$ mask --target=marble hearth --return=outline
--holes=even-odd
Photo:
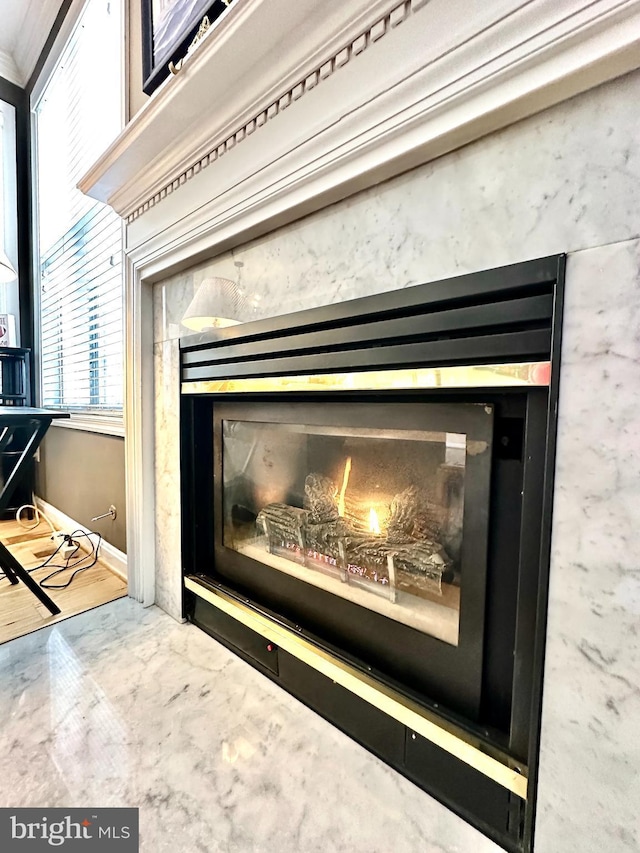
[[[640,0],[567,0],[561,4],[538,0],[469,4],[464,0],[354,0],[328,6],[312,0],[236,0],[180,73],[159,90],[82,182],[82,189],[112,205],[125,219],[127,244],[127,421],[129,574],[131,593],[181,619],[180,512],[176,500],[179,471],[179,340],[182,316],[202,279],[217,275],[237,281],[247,296],[246,320],[269,317],[553,254],[567,254],[550,587],[535,839],[535,853],[627,853],[640,845],[636,804],[640,796],[639,714],[640,512],[640,128]],[[497,852],[497,846],[425,795],[406,803],[405,821],[429,827],[424,850]],[[286,51],[278,23],[286,21]]]

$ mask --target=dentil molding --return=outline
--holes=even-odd
[[[357,0],[329,5],[310,0],[235,0],[176,76],[169,78],[80,182],[81,190],[109,204],[127,220],[127,250],[135,265],[155,277],[210,254],[435,157],[537,111],[633,69],[640,64],[640,0],[496,0],[489,4],[470,4],[465,0]]]
[[[247,120],[242,119],[240,125],[236,125],[229,135],[225,135],[213,144],[209,139],[204,156],[200,156],[178,175],[167,183],[165,176],[163,188],[126,217],[131,222],[199,172],[213,163],[269,122],[275,119],[287,108],[317,87],[320,83],[352,61],[382,38],[395,27],[402,23],[414,12],[426,5],[427,0],[406,0],[392,7],[389,12],[369,23],[345,44],[330,55],[325,54],[313,70],[306,72],[298,72],[298,77],[293,85],[287,84],[286,90],[280,91],[274,98],[272,92],[260,96],[263,106]]]
[[[312,0],[235,0],[207,32],[197,49],[185,61],[178,75],[169,76],[80,183],[82,191],[109,203],[122,216],[128,216],[204,157],[217,145],[235,134],[238,129],[278,100],[283,93],[321,65],[348,42],[350,32],[355,37],[366,30],[370,21],[383,17],[400,0],[350,0],[346,2],[325,4]],[[414,7],[424,5],[428,0],[413,0]]]

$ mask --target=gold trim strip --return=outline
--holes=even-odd
[[[523,799],[527,798],[527,767],[518,764],[518,771],[506,762],[516,763],[505,755],[499,760],[485,753],[465,732],[427,712],[398,693],[330,655],[295,633],[247,607],[221,592],[211,590],[188,576],[185,580],[185,587],[192,592],[332,680],[398,721]]]
[[[550,361],[483,365],[468,365],[433,368],[399,369],[357,372],[305,375],[296,375],[192,381],[182,382],[182,394],[221,394],[234,393],[360,391],[395,390],[425,390],[449,388],[530,387],[547,387],[550,382]]]

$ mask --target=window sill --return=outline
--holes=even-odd
[[[68,429],[72,429],[119,437],[124,437],[125,433],[124,418],[111,417],[100,415],[94,415],[83,413],[71,413],[70,419],[57,419],[52,422],[52,426]]]

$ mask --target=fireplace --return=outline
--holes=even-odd
[[[221,552],[229,556],[220,567],[220,578],[341,648],[427,695],[436,695],[465,714],[477,716],[480,699],[488,520],[494,406],[489,403],[413,403],[397,394],[382,402],[219,403],[214,410],[214,446],[222,448],[213,480],[221,485],[218,503],[222,520]]]
[[[540,708],[564,258],[555,256],[194,336],[181,340],[181,438],[184,611],[187,617],[509,850],[531,850]]]
[[[349,406],[334,404],[296,407],[297,424],[274,413],[272,422],[263,422],[263,411],[219,409],[215,434],[222,447],[223,546],[346,600],[454,646],[459,646],[463,535],[465,556],[486,553],[486,514],[477,517],[482,506],[488,502],[493,410],[491,406],[427,404],[395,407],[391,402]],[[479,500],[467,500],[467,516],[464,520],[464,491],[476,490]],[[484,587],[484,565],[474,572]],[[467,465],[467,446],[478,449]],[[479,601],[476,594],[468,600],[470,608]]]

